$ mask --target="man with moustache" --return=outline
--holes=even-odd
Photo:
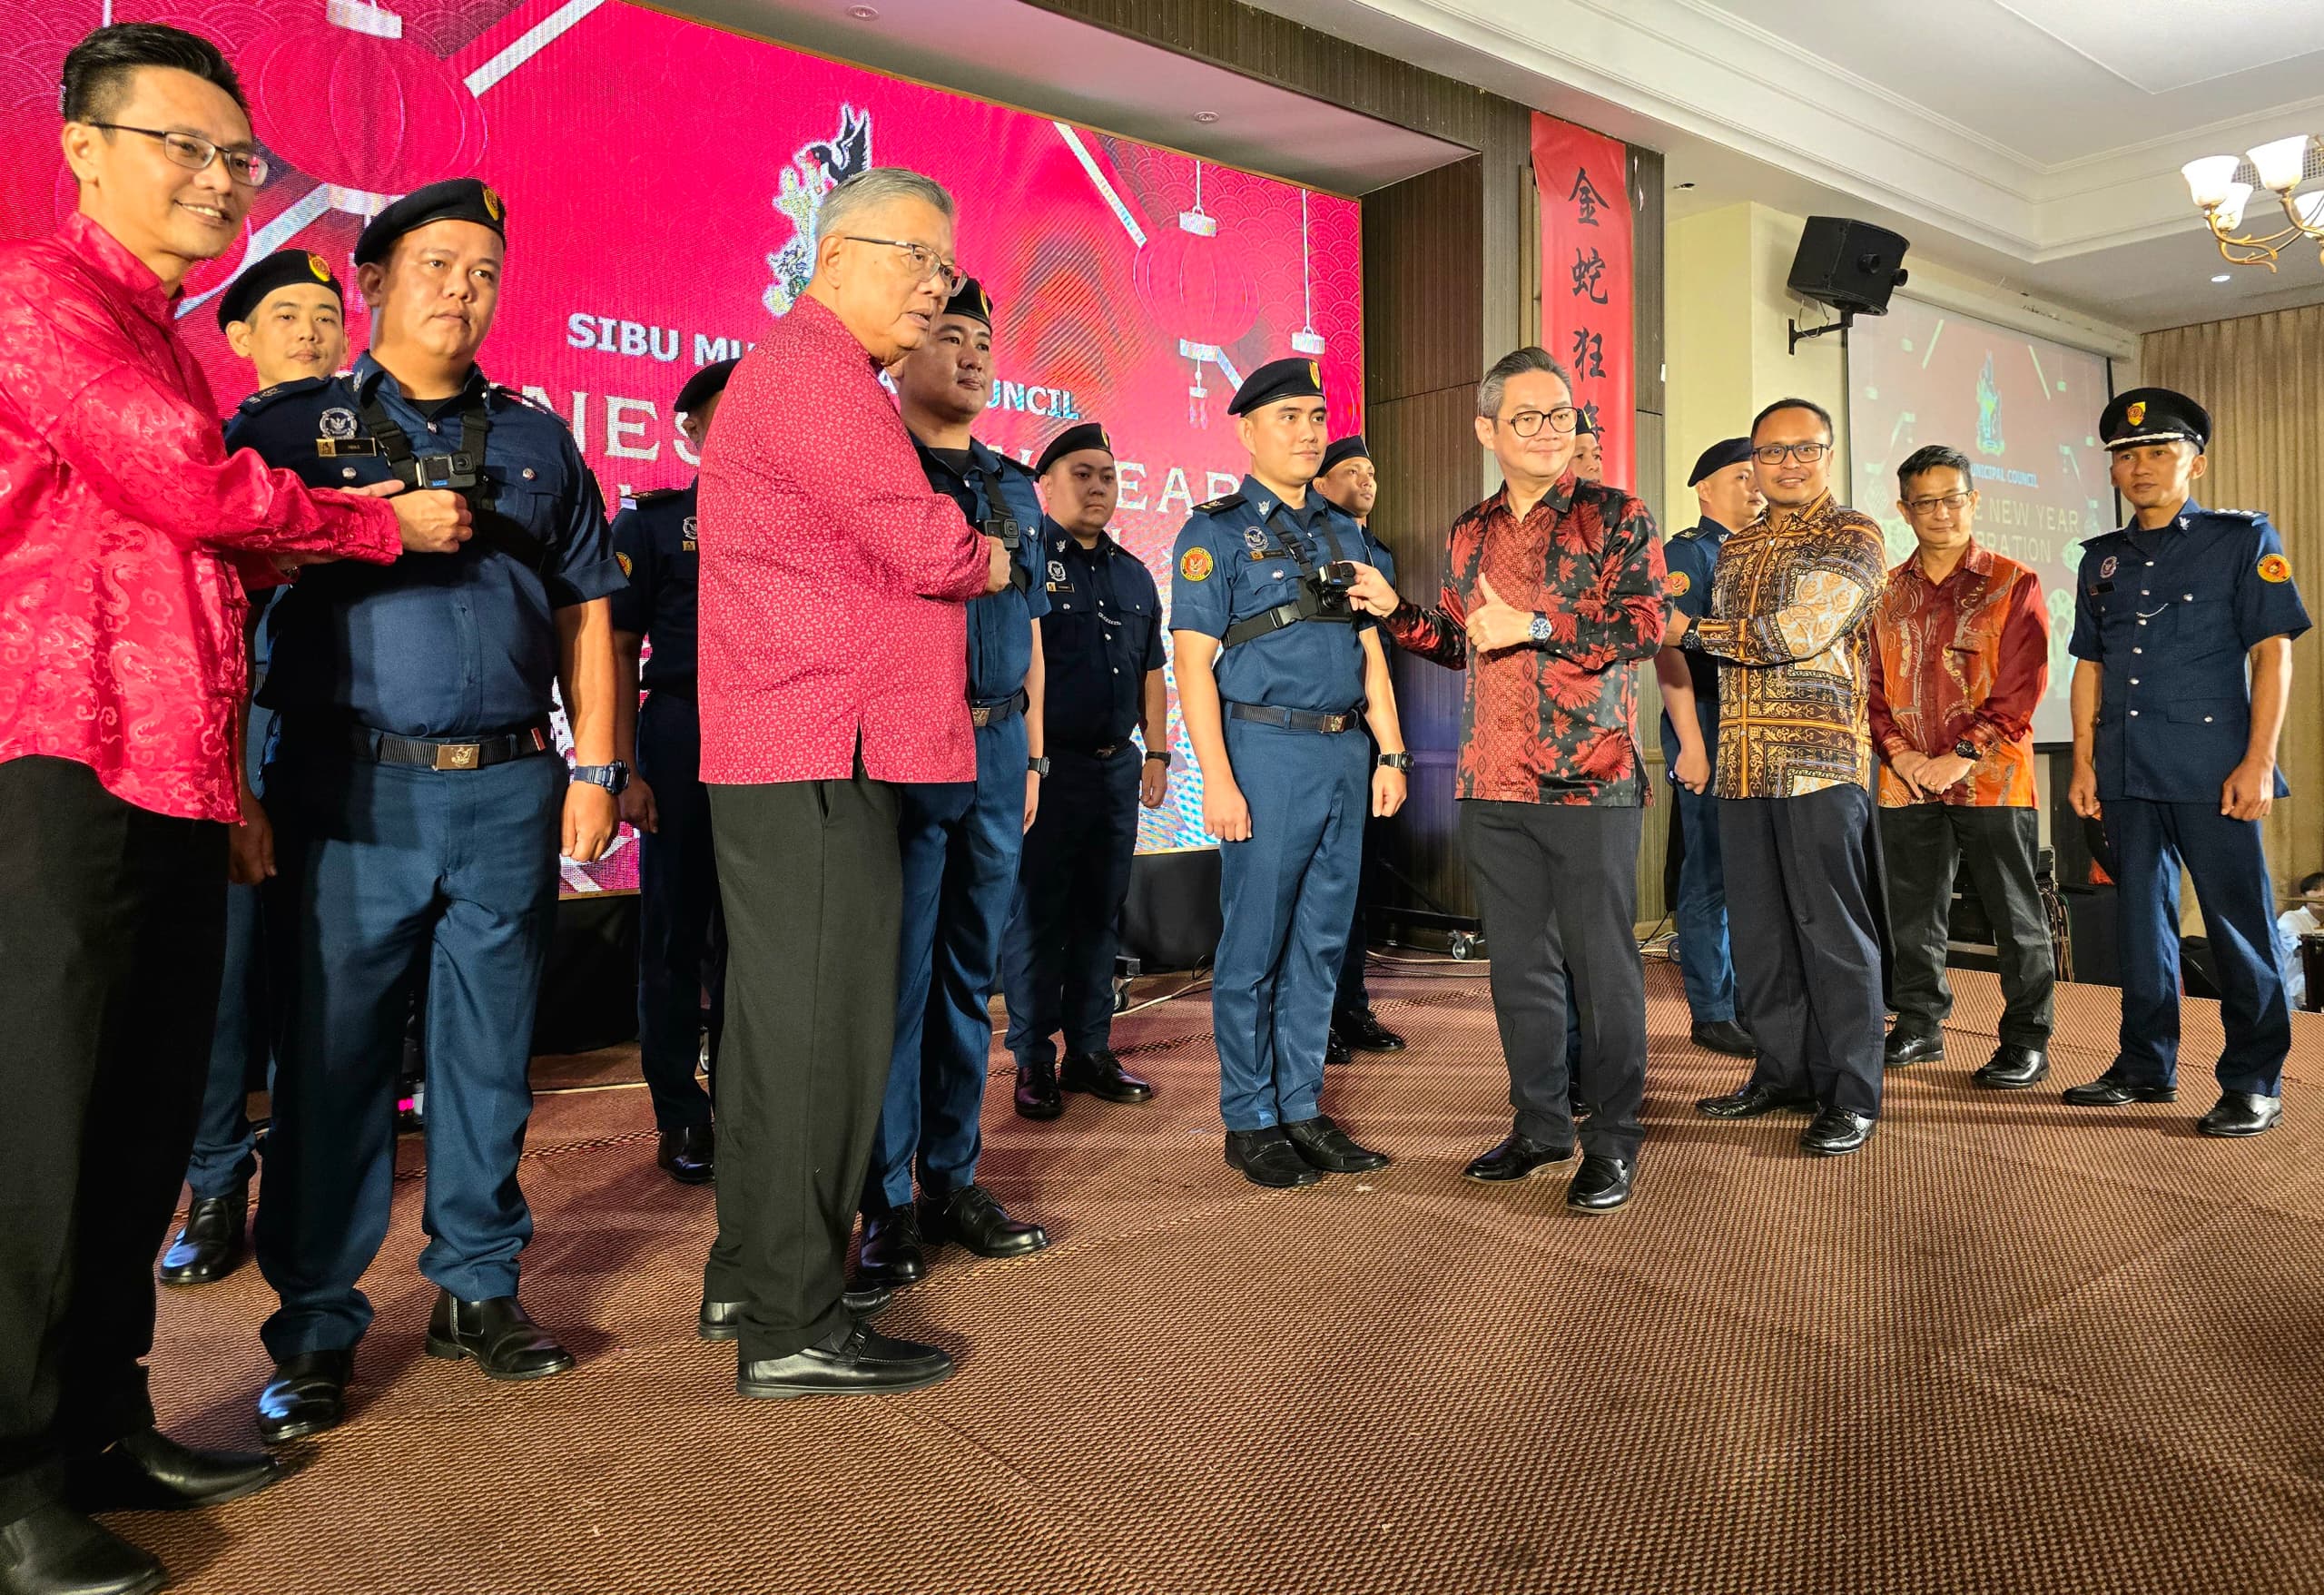
[[[1001,537],[980,536],[952,498],[930,487],[909,432],[879,377],[921,344],[965,277],[952,261],[954,203],[940,184],[905,168],[875,167],[843,181],[822,201],[810,286],[734,369],[704,455],[700,483],[702,778],[710,788],[721,896],[728,939],[727,1025],[719,1080],[719,1230],[705,1269],[704,1322],[731,1324],[739,1342],[736,1390],[746,1398],[895,1393],[948,1378],[954,1364],[940,1348],[878,1335],[865,1321],[887,1293],[848,1296],[842,1275],[891,1066],[904,887],[901,825],[904,784],[975,782],[978,737],[968,700],[966,605],[1009,585],[1018,557]]]
[[[354,254],[373,340],[347,379],[261,399],[234,416],[228,435],[314,481],[399,481],[458,492],[473,511],[478,534],[458,561],[378,570],[332,564],[306,570],[273,609],[271,667],[260,701],[279,716],[276,750],[265,771],[278,867],[266,908],[271,968],[281,1016],[256,1255],[281,1304],[261,1332],[277,1370],[257,1398],[261,1437],[281,1442],[336,1426],[372,1307],[357,1285],[388,1233],[394,1177],[394,1095],[414,963],[428,963],[427,1231],[420,1271],[438,1287],[427,1331],[428,1355],[473,1361],[494,1381],[544,1379],[572,1367],[573,1356],[520,1304],[517,1259],[532,1231],[517,1174],[531,1099],[527,1077],[533,1018],[556,905],[558,856],[593,861],[612,840],[625,769],[614,760],[615,670],[607,596],[621,586],[596,484],[561,419],[486,379],[476,361],[497,308],[506,252],[507,205],[481,181],[428,184],[388,206],[364,228]],[[548,733],[553,691],[569,717],[577,764],[569,773]]]
[[[1040,622],[1045,675],[1044,734],[1051,768],[1033,825],[1026,834],[1018,899],[1005,941],[1003,969],[1009,1018],[1006,1044],[1017,1061],[1016,1113],[1031,1120],[1057,1119],[1068,1091],[1121,1105],[1151,1100],[1152,1085],[1126,1071],[1109,1046],[1119,928],[1137,837],[1139,804],[1157,809],[1167,796],[1169,761],[1160,602],[1147,566],[1107,534],[1119,494],[1112,442],[1101,424],[1087,421],[1059,433],[1035,465],[1045,507],[1038,536],[1046,562],[1047,614]],[[1066,1041],[1061,1071],[1052,1038],[1061,1030]]]

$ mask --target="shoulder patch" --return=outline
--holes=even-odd
[[[1238,491],[1194,506],[1192,513],[1209,515],[1218,514],[1245,503],[1244,496]]]
[[[1187,550],[1179,560],[1179,574],[1189,582],[1201,582],[1209,578],[1214,567],[1213,558],[1208,549],[1197,546]]]
[[[2262,580],[2271,583],[2284,583],[2291,577],[2291,567],[2289,559],[2281,553],[2270,553],[2260,558],[2256,566],[2257,573]]]
[[[1665,590],[1668,596],[1676,597],[1684,596],[1691,590],[1692,585],[1691,577],[1686,571],[1672,569],[1666,572]]]
[[[625,579],[633,575],[633,562],[629,554],[616,551],[615,558]]]

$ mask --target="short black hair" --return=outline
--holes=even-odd
[[[2302,896],[2310,895],[2324,888],[2324,871],[2315,871],[2302,878],[2298,883],[2297,890]]]
[[[1830,412],[1818,403],[1804,398],[1791,397],[1778,399],[1764,408],[1754,418],[1748,435],[1755,439],[1758,428],[1769,416],[1786,409],[1805,409],[1820,418],[1828,440],[1837,441],[1837,430]]]
[[[123,23],[102,27],[86,35],[64,58],[62,78],[61,110],[64,121],[86,123],[103,121],[116,112],[133,74],[142,67],[160,67],[187,72],[223,89],[247,115],[249,108],[237,75],[219,47],[210,40],[180,29],[155,24]]]
[[[1965,486],[1974,488],[1970,459],[1961,451],[1946,445],[1929,445],[1917,449],[1899,466],[1897,475],[1900,497],[1913,478],[1936,469],[1951,468],[1959,472]]]

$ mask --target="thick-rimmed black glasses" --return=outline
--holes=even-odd
[[[1545,422],[1552,433],[1570,434],[1575,431],[1580,413],[1575,407],[1566,406],[1546,410],[1521,409],[1510,417],[1505,424],[1518,438],[1530,438],[1540,433]]]
[[[263,185],[270,172],[266,158],[249,152],[224,148],[195,134],[106,123],[90,123],[92,126],[110,131],[133,133],[159,140],[171,161],[191,171],[205,170],[213,160],[222,161],[229,174],[234,181],[251,189]]]
[[[1751,456],[1759,463],[1771,466],[1779,465],[1788,457],[1803,464],[1817,463],[1832,451],[1832,445],[1825,441],[1792,444],[1774,444],[1753,448]]]

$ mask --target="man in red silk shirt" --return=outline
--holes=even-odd
[[[1009,551],[970,528],[952,498],[932,490],[880,373],[921,343],[959,283],[950,197],[931,180],[899,168],[872,168],[824,197],[810,287],[734,369],[704,457],[699,487],[701,778],[709,788],[729,953],[726,1025],[720,1074],[719,1230],[705,1272],[702,1334],[740,1340],[737,1391],[753,1397],[893,1392],[937,1383],[953,1369],[941,1349],[874,1334],[865,1324],[886,1293],[844,1291],[844,1257],[890,1070],[902,906],[898,783],[972,781],[976,760],[966,683],[966,603],[1008,584]]]
[[[212,44],[167,27],[125,25],[94,33],[64,62],[63,148],[79,186],[79,212],[47,240],[0,246],[0,869],[12,905],[0,925],[0,1008],[15,1024],[0,1146],[9,1186],[0,1230],[0,1590],[144,1591],[162,1580],[156,1561],[83,1513],[198,1506],[261,1489],[278,1475],[266,1460],[193,1452],[157,1433],[142,1361],[153,1342],[154,1255],[166,1230],[193,1135],[223,958],[227,825],[237,819],[236,715],[244,695],[243,580],[274,581],[273,558],[302,556],[391,562],[404,550],[449,552],[468,536],[465,507],[451,494],[415,494],[392,504],[305,487],[294,475],[223,448],[213,396],[172,329],[182,277],[237,237],[264,170],[233,73]]]

